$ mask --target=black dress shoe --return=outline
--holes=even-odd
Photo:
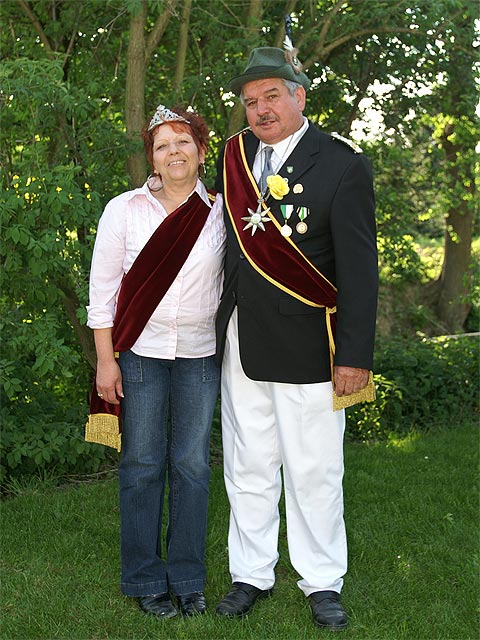
[[[229,617],[242,617],[249,613],[257,599],[263,599],[271,596],[273,589],[262,590],[252,585],[241,582],[233,583],[232,588],[219,603],[216,608],[217,614]]]
[[[185,594],[177,596],[178,604],[182,615],[187,616],[191,616],[206,613],[207,608],[205,596],[203,592],[193,592],[191,593]]]
[[[140,608],[146,613],[152,614],[160,618],[171,618],[177,615],[178,611],[173,604],[168,593],[139,597],[138,599]]]
[[[346,629],[348,622],[347,616],[340,603],[339,594],[334,591],[319,591],[311,594],[309,598],[312,611],[313,619],[314,624],[319,627],[328,628],[333,631]]]

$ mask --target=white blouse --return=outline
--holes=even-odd
[[[212,207],[204,184],[198,179],[195,190],[211,208],[210,214],[191,252],[174,281],[157,307],[132,349],[137,355],[172,360],[178,357],[205,357],[215,353],[215,331],[214,324],[223,282],[223,266],[226,236],[223,218],[223,197],[218,193]],[[167,217],[167,213],[162,204],[151,194],[146,184],[140,188],[126,192],[114,198],[107,204],[99,222],[93,254],[90,276],[90,295],[87,325],[93,329],[112,327],[118,293],[123,278],[152,234]]]

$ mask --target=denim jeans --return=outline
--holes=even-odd
[[[129,351],[120,354],[124,396],[122,403],[122,451],[119,470],[122,572],[121,588],[124,595],[137,597],[171,591],[175,596],[204,590],[206,575],[204,559],[205,552],[209,483],[209,446],[212,417],[218,393],[220,373],[212,357],[165,360],[143,357]],[[168,523],[164,545],[162,533],[162,519],[168,473]]]

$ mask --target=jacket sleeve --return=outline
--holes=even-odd
[[[330,221],[334,247],[337,293],[337,320],[335,364],[369,369],[373,369],[373,357],[378,288],[378,269],[376,239],[375,202],[371,167],[367,158],[359,154],[354,154],[339,183],[333,202]]]

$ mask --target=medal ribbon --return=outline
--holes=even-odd
[[[293,205],[280,205],[280,209],[281,211],[286,224],[288,224],[288,220],[289,220],[293,211]]]

